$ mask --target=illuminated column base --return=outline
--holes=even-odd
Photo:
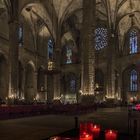
[[[95,100],[95,98],[94,94],[84,93],[83,92],[80,96],[80,103],[85,104],[91,104],[89,105],[94,104]]]
[[[94,49],[95,41],[93,37],[94,36],[94,32],[93,32],[95,28],[95,17],[96,19],[95,12],[95,8],[96,10],[95,4],[96,6],[95,1],[91,0],[84,0],[83,3],[84,7],[82,8],[84,9],[83,14],[83,34],[82,53],[82,69],[81,90],[82,88],[81,100],[82,102],[86,102],[90,101],[91,102],[95,102],[93,101],[94,95],[94,88],[95,70],[95,51]]]

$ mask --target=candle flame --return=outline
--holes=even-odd
[[[96,124],[95,126],[94,124],[94,128],[97,128]]]

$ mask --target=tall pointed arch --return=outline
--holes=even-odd
[[[54,47],[54,43],[53,39],[49,38],[48,41],[48,60],[51,60],[52,62],[53,58]]]
[[[129,34],[129,53],[132,54],[139,52],[138,51],[138,40],[137,31],[134,29],[130,31]]]
[[[136,92],[138,89],[138,74],[136,70],[134,68],[132,71],[131,69],[130,76],[130,91],[132,92]]]

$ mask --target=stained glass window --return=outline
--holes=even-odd
[[[53,51],[54,47],[53,49],[54,45],[54,44],[52,40],[50,38],[48,41],[48,59],[51,60],[53,59]]]
[[[18,32],[18,36],[19,46],[22,47],[23,45],[23,27],[21,26],[19,26]]]
[[[98,50],[99,50],[107,46],[107,29],[105,28],[97,28],[95,31],[95,36],[96,34],[95,41],[96,45],[95,43],[95,49]]]
[[[132,70],[130,74],[130,91],[134,92],[138,90],[138,86],[137,83],[138,85],[137,81],[138,83],[138,78],[137,71],[136,70]]]
[[[138,49],[138,43],[137,36],[137,32],[134,30],[130,32],[130,47],[129,45],[130,49],[130,53],[129,51],[130,54],[137,53]]]
[[[76,93],[76,80],[75,79],[71,79],[70,84],[70,91],[74,93],[75,91]]]
[[[66,64],[71,64],[72,62],[72,49],[68,47],[66,47]]]

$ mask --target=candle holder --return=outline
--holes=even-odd
[[[80,125],[80,140],[93,140],[92,127],[93,129],[93,123],[89,122],[81,122]]]
[[[93,128],[93,123],[91,122],[87,122],[86,124],[87,128],[87,132],[91,134],[93,134],[93,130],[92,132]]]
[[[92,134],[93,124],[92,122],[80,122],[80,135],[84,133],[84,132]]]
[[[93,125],[92,131],[93,133],[93,137],[96,139],[98,139],[100,135],[101,128],[100,125]]]
[[[117,140],[117,131],[115,130],[106,130],[105,133],[105,140]]]
[[[91,134],[89,134],[85,132],[81,135],[80,136],[80,140],[93,140],[93,135]]]

